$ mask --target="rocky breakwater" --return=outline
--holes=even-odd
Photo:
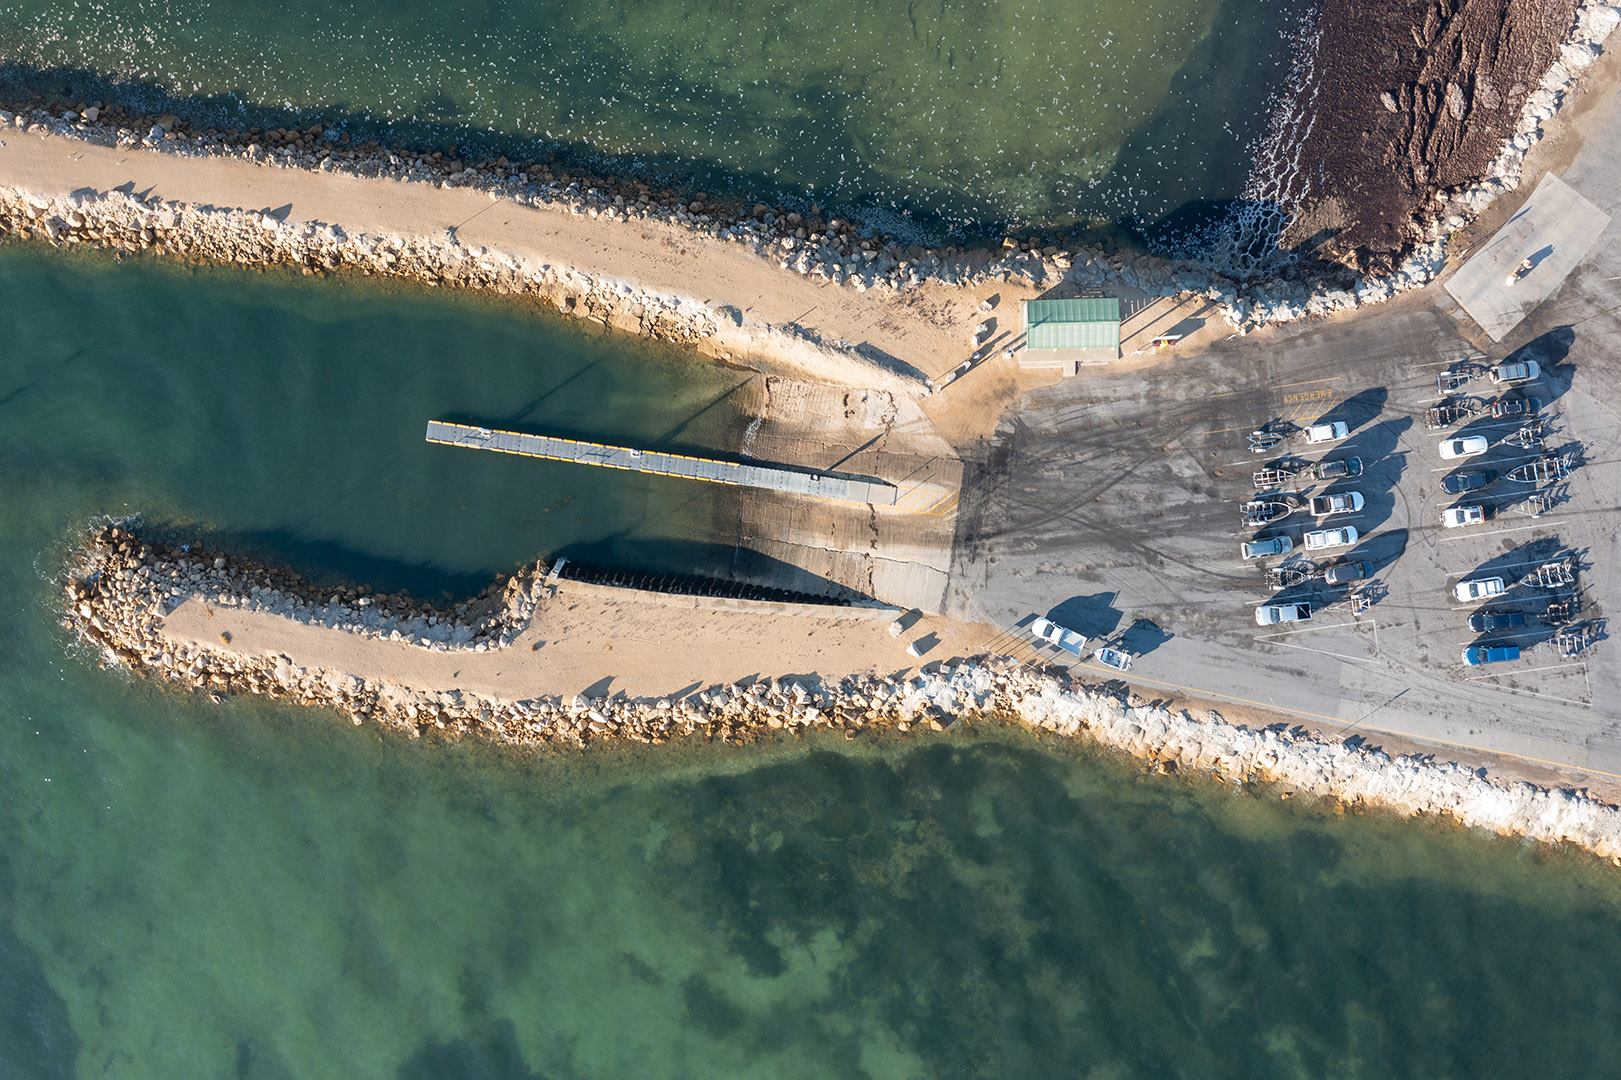
[[[1311,256],[1327,273],[1279,263],[1284,272],[1252,277],[1230,276],[1201,263],[1081,245],[1074,236],[1014,235],[983,245],[932,247],[911,244],[821,209],[739,203],[620,177],[593,176],[556,165],[380,145],[319,123],[278,128],[198,128],[173,114],[152,115],[114,104],[35,100],[0,110],[0,124],[113,146],[147,148],[179,156],[240,158],[262,165],[483,191],[491,198],[556,209],[611,225],[661,222],[718,242],[742,245],[783,270],[860,292],[902,293],[926,284],[974,291],[999,282],[1048,289],[1065,284],[1186,300],[1207,299],[1239,333],[1377,303],[1433,281],[1445,269],[1447,237],[1521,182],[1525,158],[1621,19],[1621,8],[1607,0],[1551,0],[1546,9],[1500,0],[1421,4],[1380,21],[1373,32],[1360,11],[1326,8],[1306,45],[1296,93],[1283,100],[1245,195],[1295,206],[1296,228],[1332,237]],[[539,265],[447,237],[350,236],[338,225],[286,222],[256,214],[177,204],[121,204],[110,195],[45,206],[21,192],[0,192],[0,233],[134,250],[149,247],[228,263],[294,263],[310,274],[345,268],[444,285],[539,297],[565,312],[697,347],[725,359],[770,355],[823,379],[914,392],[932,389],[920,371],[797,325],[746,324],[742,312],[559,266]],[[1369,139],[1383,147],[1385,168],[1368,170]]]
[[[303,667],[286,655],[247,656],[210,645],[176,642],[163,634],[162,618],[178,601],[207,597],[209,603],[249,604],[338,632],[385,636],[418,648],[480,650],[505,647],[530,614],[543,586],[534,574],[521,575],[472,603],[441,613],[395,598],[370,598],[355,589],[321,598],[302,580],[199,549],[169,546],[122,525],[109,525],[91,532],[64,572],[65,625],[110,663],[195,688],[217,701],[229,693],[251,693],[337,709],[358,725],[371,721],[410,737],[473,738],[530,750],[579,748],[617,740],[661,744],[680,737],[746,743],[766,735],[836,729],[849,739],[882,732],[897,736],[981,722],[1014,723],[1066,738],[1084,738],[1141,760],[1156,772],[1202,775],[1288,797],[1298,794],[1404,814],[1437,816],[1464,825],[1545,842],[1577,845],[1621,864],[1621,809],[1577,791],[1494,781],[1482,770],[1420,756],[1391,756],[1365,744],[1320,739],[1299,728],[1245,726],[1211,712],[1194,713],[993,656],[928,667],[913,677],[853,676],[830,685],[811,677],[761,678],[711,688],[677,699],[644,700],[563,696],[510,700],[453,690],[422,690],[335,670]]]
[[[303,128],[197,128],[172,114],[147,115],[113,104],[35,100],[0,110],[0,124],[109,146],[140,147],[182,157],[233,158],[270,168],[298,169],[480,191],[497,200],[558,209],[614,227],[659,222],[715,242],[740,245],[782,270],[828,285],[898,296],[927,285],[974,291],[1005,284],[1045,289],[1066,284],[1108,290],[1128,289],[1153,297],[1206,296],[1233,318],[1243,286],[1194,262],[1111,249],[1048,233],[1009,235],[985,243],[936,247],[913,244],[811,205],[800,209],[762,203],[746,204],[650,186],[644,181],[572,173],[551,163],[461,159],[453,153],[386,147],[316,123]],[[227,263],[290,263],[313,275],[341,269],[540,298],[567,313],[698,347],[728,360],[767,351],[827,379],[912,392],[929,389],[920,373],[797,325],[745,326],[740,310],[652,292],[632,283],[594,276],[575,267],[539,265],[485,248],[466,249],[452,237],[351,236],[338,224],[288,222],[254,213],[83,192],[64,200],[43,199],[36,193],[0,190],[0,232],[57,243],[91,243],[124,251],[153,250]]]

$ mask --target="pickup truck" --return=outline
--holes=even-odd
[[[1526,616],[1523,612],[1513,611],[1493,611],[1489,612],[1479,612],[1471,616],[1468,622],[1469,629],[1476,633],[1519,628],[1526,626]]]
[[[1311,466],[1310,473],[1313,478],[1319,481],[1329,481],[1354,478],[1362,474],[1362,463],[1359,457],[1349,457],[1344,459],[1318,462]]]
[[[1501,398],[1494,401],[1491,408],[1491,414],[1494,419],[1503,419],[1534,415],[1540,410],[1541,404],[1537,398],[1521,397],[1523,398]]]
[[[1472,602],[1505,594],[1506,584],[1503,577],[1495,577],[1467,580],[1458,583],[1453,590],[1455,598],[1464,602]]]
[[[1350,525],[1338,528],[1313,531],[1304,534],[1304,545],[1307,550],[1322,550],[1335,547],[1355,545],[1359,539],[1359,531]]]
[[[1443,490],[1450,494],[1461,494],[1468,491],[1486,487],[1496,479],[1496,473],[1490,470],[1483,470],[1475,472],[1457,473],[1446,476],[1442,482]]]
[[[1055,623],[1046,618],[1038,617],[1031,623],[1030,630],[1034,636],[1076,656],[1081,656],[1088,640],[1085,636]]]
[[[1361,512],[1364,506],[1363,496],[1356,491],[1322,495],[1311,498],[1310,506],[1311,512],[1314,516],[1326,516],[1338,514]]]
[[[1311,604],[1302,602],[1260,606],[1256,608],[1255,617],[1257,625],[1266,626],[1298,621],[1306,621],[1312,618]]]

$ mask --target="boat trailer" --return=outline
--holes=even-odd
[[[1275,567],[1268,570],[1266,576],[1267,584],[1271,590],[1276,591],[1304,584],[1318,575],[1316,568],[1296,567]]]
[[[1480,414],[1484,406],[1475,399],[1459,397],[1446,400],[1429,409],[1426,414],[1426,425],[1429,430],[1441,430]]]
[[[1271,500],[1254,500],[1241,505],[1241,524],[1246,527],[1260,527],[1280,520],[1288,516],[1294,508],[1286,502]]]
[[[1557,649],[1561,657],[1568,659],[1580,656],[1593,646],[1601,638],[1599,623],[1590,621],[1579,625],[1565,628],[1557,633],[1554,640]]]
[[[1521,578],[1518,584],[1530,587],[1552,590],[1570,586],[1575,583],[1575,572],[1572,558],[1567,558],[1544,563],[1531,573]]]
[[[1507,479],[1516,482],[1530,484],[1540,484],[1565,479],[1570,473],[1570,455],[1547,454],[1512,470],[1507,475]]]

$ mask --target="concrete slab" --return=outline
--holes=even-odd
[[[1574,268],[1578,266],[1609,223],[1609,216],[1554,174],[1547,174],[1521,210],[1446,282],[1446,289],[1493,339],[1500,342],[1536,307],[1552,295]],[[1509,277],[1529,258],[1533,269],[1510,286]]]

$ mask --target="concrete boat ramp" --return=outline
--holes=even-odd
[[[484,450],[783,492],[839,502],[894,508],[899,503],[900,488],[880,480],[761,464],[744,464],[692,456],[634,449],[583,441],[500,430],[435,420],[427,423],[427,442]]]

